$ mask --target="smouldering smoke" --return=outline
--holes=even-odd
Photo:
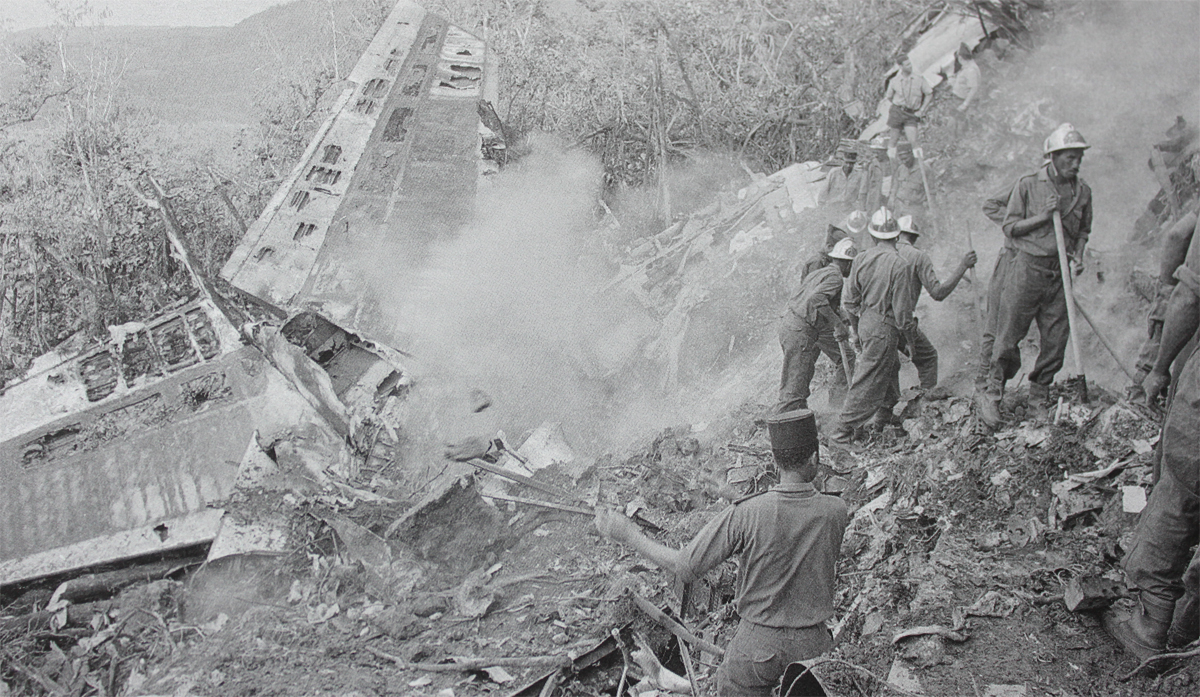
[[[980,105],[994,128],[971,131],[962,145],[991,173],[974,187],[963,186],[945,194],[946,217],[955,231],[971,225],[981,260],[977,271],[984,281],[991,273],[1002,238],[998,227],[985,219],[979,209],[984,197],[1009,185],[1018,176],[1039,166],[1041,141],[1058,122],[1072,122],[1090,143],[1080,174],[1093,188],[1095,217],[1090,245],[1103,262],[1104,283],[1091,272],[1078,281],[1079,294],[1129,367],[1146,332],[1141,308],[1123,281],[1134,266],[1150,270],[1158,264],[1158,251],[1128,244],[1133,225],[1159,187],[1146,164],[1153,144],[1165,139],[1165,131],[1180,114],[1192,123],[1200,123],[1200,46],[1195,39],[1200,31],[1200,4],[1193,2],[1148,2],[1089,2],[1063,8],[1059,31],[1042,37],[1041,46],[1031,53],[1010,52],[1008,59],[983,75],[988,96]],[[1129,383],[1087,326],[1082,329],[1085,367],[1089,378],[1115,388]],[[1033,134],[1014,133],[1016,121],[1034,124]],[[1069,351],[1062,377],[1076,372]],[[1015,119],[1022,112],[1040,117]],[[946,264],[956,252],[942,255]]]
[[[385,283],[400,332],[412,338],[409,348],[417,357],[417,376],[428,408],[442,413],[431,425],[437,437],[453,439],[469,432],[490,435],[503,428],[513,440],[544,421],[560,421],[573,444],[586,451],[603,439],[600,423],[607,411],[605,400],[621,376],[609,375],[611,368],[638,347],[637,313],[631,308],[613,306],[613,295],[597,296],[595,292],[610,274],[588,253],[596,227],[594,210],[599,195],[601,170],[594,159],[577,150],[566,150],[549,138],[539,138],[524,159],[492,177],[480,188],[475,219],[452,239],[435,245],[411,283]],[[493,405],[480,415],[471,415],[454,396],[478,387],[492,396]]]

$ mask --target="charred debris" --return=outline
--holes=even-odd
[[[668,428],[629,457],[584,458],[558,424],[546,423],[512,443],[502,434],[456,444],[437,476],[410,477],[403,414],[412,382],[406,353],[370,337],[371,298],[334,283],[339,230],[374,231],[394,213],[377,183],[397,161],[409,125],[464,112],[476,146],[470,158],[441,161],[447,172],[482,176],[504,157],[503,128],[476,81],[482,42],[400,2],[412,32],[377,40],[353,90],[232,260],[221,290],[198,275],[196,296],[147,321],[112,327],[109,341],[69,355],[49,354],[0,396],[0,458],[8,491],[0,516],[1,678],[15,694],[251,694],[272,692],[284,680],[295,694],[368,695],[403,694],[691,694],[712,674],[731,629],[732,565],[689,587],[675,587],[661,574],[595,536],[588,516],[595,505],[617,506],[670,543],[688,539],[717,505],[769,485],[776,475],[755,404],[710,422]],[[1094,386],[1086,403],[1067,385],[1050,423],[983,432],[964,394],[924,403],[911,393],[895,408],[903,428],[874,435],[869,450],[826,456],[819,486],[846,499],[854,511],[840,557],[835,652],[802,677],[808,693],[1026,694],[1020,686],[985,682],[996,650],[1033,681],[1058,684],[1064,669],[1054,653],[1088,650],[1089,660],[1107,660],[1092,611],[1120,601],[1124,593],[1118,568],[1149,485],[1159,415]],[[777,259],[818,245],[815,218],[830,163],[799,163],[769,176],[755,173],[749,185],[615,255],[619,270],[604,291],[630,294],[657,320],[639,357],[667,392],[679,386],[684,334],[694,313],[713,313],[719,303],[772,308],[771,281],[784,272]],[[1150,165],[1163,186],[1137,224],[1137,241],[1150,241],[1197,197],[1195,135],[1184,124],[1170,133]],[[1033,102],[982,125],[1002,134],[1034,133],[1044,119]],[[310,280],[255,295],[247,289],[280,275],[284,259],[302,259]],[[408,50],[448,63],[390,91]],[[1031,624],[1049,628],[1032,647],[1003,639]],[[420,91],[441,98],[441,114],[421,113]],[[1117,690],[1122,676],[1091,678],[1097,691]],[[473,410],[487,410],[493,397],[476,392],[467,399]],[[365,184],[351,191],[358,161],[367,162]],[[936,177],[956,177],[952,163],[933,163]],[[350,213],[330,202],[336,193],[355,203]],[[1147,276],[1134,270],[1127,282],[1140,292]],[[921,32],[950,20],[926,16]]]

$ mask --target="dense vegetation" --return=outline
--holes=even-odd
[[[153,137],[155,117],[133,106],[124,90],[125,59],[94,28],[100,18],[84,1],[61,4],[60,22],[52,33],[23,42],[8,41],[11,67],[19,77],[0,105],[0,366],[8,379],[22,372],[31,358],[69,338],[104,336],[107,326],[143,318],[188,292],[187,279],[169,253],[150,180],[160,183],[194,253],[214,277],[243,231],[293,164],[344,83],[343,79],[393,4],[390,0],[301,0],[292,6],[324,21],[312,40],[275,47],[268,88],[256,97],[258,122],[233,161],[217,164],[182,155],[174,144]],[[661,221],[680,211],[663,174],[671,165],[717,151],[761,171],[773,171],[788,162],[827,156],[840,138],[855,133],[873,111],[882,88],[882,76],[912,20],[932,9],[924,0],[613,0],[439,0],[426,6],[487,39],[502,63],[498,112],[516,144],[532,132],[549,131],[601,158],[610,193],[633,187],[652,192],[654,220]]]

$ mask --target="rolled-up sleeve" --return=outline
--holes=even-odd
[[[742,550],[743,543],[736,531],[733,522],[738,510],[736,505],[731,505],[707,523],[681,551],[681,564],[678,574],[681,580],[687,583],[693,582],[726,559]]]
[[[1002,226],[1005,236],[1012,238],[1013,226],[1029,217],[1029,201],[1031,184],[1037,182],[1033,178],[1022,178],[1014,189],[1009,198]]]

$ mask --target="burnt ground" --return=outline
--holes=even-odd
[[[669,635],[632,603],[631,592],[678,611],[678,589],[662,574],[622,547],[601,541],[586,517],[516,504],[487,505],[468,476],[394,533],[392,557],[421,573],[381,579],[378,566],[334,520],[351,520],[384,534],[396,513],[362,504],[339,513],[320,500],[305,501],[293,519],[293,554],[226,560],[175,579],[135,585],[121,594],[107,613],[25,634],[6,628],[6,678],[15,694],[242,695],[513,695],[548,672],[546,666],[435,673],[395,663],[438,664],[459,657],[579,656],[617,630],[629,641],[636,633],[684,673]],[[876,433],[861,454],[825,450],[826,482],[858,510],[844,541],[837,618],[844,621],[841,645],[816,670],[832,695],[893,695],[881,680],[905,667],[927,695],[983,695],[994,685],[1023,686],[1028,695],[1192,695],[1200,676],[1197,659],[1121,679],[1138,665],[1105,635],[1097,614],[1068,612],[1061,595],[1072,577],[1113,577],[1137,516],[1123,511],[1121,487],[1147,485],[1154,423],[1136,409],[1119,403],[1075,404],[1061,426],[1021,424],[993,435],[981,433],[962,398],[911,406],[905,432]],[[668,544],[681,544],[726,502],[718,497],[769,485],[773,477],[765,432],[753,422],[762,405],[748,405],[720,423],[667,429],[627,458],[602,458],[576,480],[551,468],[537,477],[590,499],[614,505],[637,504],[640,516],[668,531],[655,535]],[[737,620],[729,606],[736,571],[730,561],[691,591],[683,620],[696,634],[721,646]],[[624,663],[619,652],[564,682],[553,695],[615,695]],[[1052,493],[1055,482],[1114,462],[1126,465],[1086,487],[1079,498]],[[714,657],[695,651],[699,694],[713,694]],[[947,633],[892,641],[902,630],[940,624]]]

